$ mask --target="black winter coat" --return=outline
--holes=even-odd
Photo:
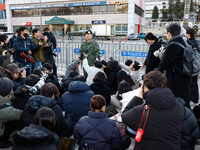
[[[57,46],[56,38],[55,37],[51,31],[50,34],[50,38],[49,36],[50,41],[54,44],[53,45],[54,50]]]
[[[50,62],[49,61],[53,63],[55,63],[55,61],[53,55],[52,47],[51,46],[49,47],[45,47],[43,48],[45,56],[45,57],[46,62]],[[51,40],[49,38],[47,41],[47,44],[52,44]]]
[[[143,136],[140,143],[138,144],[137,149],[144,150],[181,150],[181,133],[184,115],[185,108],[181,103],[176,100],[171,90],[167,88],[156,88],[144,93],[143,96],[147,103],[150,107],[148,119],[145,127]],[[129,103],[125,109],[122,114],[122,118],[123,122],[133,130],[137,131],[139,126],[142,115],[144,105],[140,105],[143,103],[143,99],[135,96]]]
[[[176,70],[175,66],[181,70],[183,70],[183,55],[184,49],[179,46],[175,44],[170,44],[171,42],[175,41],[180,43],[185,46],[185,42],[183,41],[182,37],[177,37],[179,38],[176,38],[170,42],[166,49],[166,50],[164,53],[163,59],[161,61],[159,65],[160,70],[162,71],[166,70],[166,76],[168,80],[168,86],[172,91],[175,96],[175,97],[179,97],[183,99],[186,103],[186,107],[190,108],[189,101],[190,103],[191,85],[191,77],[187,77],[183,75],[177,70]]]
[[[11,100],[12,103],[14,108],[22,110],[24,110],[26,104],[31,96],[28,92],[21,92],[23,93],[19,95],[21,96],[16,97],[16,98]],[[22,87],[18,87],[17,89],[18,91],[22,91]]]
[[[10,49],[11,48],[13,48],[14,40],[16,38],[15,33],[9,40]]]
[[[95,113],[97,112],[89,111],[88,116],[85,116],[80,119],[76,125],[74,131],[74,138],[77,139],[78,139],[78,144],[80,145],[79,150],[83,150],[85,143],[89,144],[88,145],[88,149],[99,150],[111,150],[120,146],[122,142],[122,138],[118,127],[117,127],[115,122],[107,118],[106,119],[106,114],[103,112]]]
[[[106,105],[107,107],[110,103],[111,96],[110,95],[110,88],[102,81],[96,81],[90,85],[90,89],[96,94],[94,95],[98,94],[102,95],[106,100]]]
[[[45,127],[33,124],[32,124],[28,127],[26,127],[20,131],[16,131],[12,133],[11,137],[11,141],[13,144],[12,150],[57,150],[57,148],[55,148],[61,144],[61,143],[58,136],[54,133],[53,133]]]
[[[144,64],[146,67],[146,74],[151,71],[155,69],[156,68],[158,68],[158,66],[160,62],[160,61],[159,57],[155,57],[153,53],[158,50],[161,46],[160,43],[159,43],[155,41],[152,45],[150,45],[147,57],[146,58]]]
[[[115,94],[117,92],[118,88],[117,78],[117,74],[121,69],[122,68],[118,65],[116,65],[116,67],[111,71],[109,71],[105,69],[104,72],[106,73],[107,77],[107,84],[110,88],[111,92],[111,94]],[[107,62],[103,60],[102,59],[102,64],[106,66],[107,66]]]
[[[200,50],[199,45],[195,38],[196,37],[190,37],[192,38],[188,39],[191,43],[192,41],[192,43],[196,49]]]
[[[16,57],[16,61],[22,62],[26,62],[27,60],[19,54],[22,52],[26,53],[27,54],[30,49],[32,52],[38,50],[40,46],[38,43],[38,45],[34,45],[34,44],[31,38],[29,37],[28,37],[25,39],[22,38],[20,34],[19,34],[17,38],[14,39],[13,47],[15,48]]]
[[[53,98],[36,95],[36,96],[31,97],[28,102],[21,116],[21,119],[23,127],[25,126],[29,126],[33,121],[35,115],[38,109],[42,108],[43,107],[48,107],[52,109],[56,115],[56,125],[57,131],[56,133],[60,136],[65,137],[67,134],[67,127],[66,120],[64,119],[62,111],[59,105],[57,105],[57,100],[56,102]]]

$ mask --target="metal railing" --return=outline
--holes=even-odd
[[[143,63],[145,59],[144,55],[143,57],[139,56],[139,57],[136,56],[132,57],[134,56],[130,53],[129,54],[131,55],[126,56],[122,56],[123,51],[126,55],[126,52],[146,52],[148,51],[148,45],[146,44],[136,44],[118,43],[113,43],[97,42],[99,45],[102,54],[103,51],[105,53],[102,55],[101,56],[103,60],[109,61],[109,58],[112,57],[120,62],[124,62],[128,59],[130,59],[134,61],[136,60],[142,64],[144,64]],[[80,42],[70,42],[72,41],[66,42],[62,41],[58,41],[57,43],[57,47],[61,48],[61,52],[59,53],[57,53],[57,57],[55,59],[57,67],[59,71],[64,71],[66,70],[66,66],[72,62],[73,60],[78,58],[78,49],[80,49],[82,43]]]

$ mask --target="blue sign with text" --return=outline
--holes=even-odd
[[[107,5],[107,1],[96,1],[94,2],[82,2],[72,3],[68,3],[68,7],[72,7],[83,6],[89,6],[102,5]]]
[[[106,20],[94,20],[93,19],[92,24],[106,24]]]
[[[35,9],[35,5],[25,5],[23,6],[10,6],[10,10],[14,10],[27,9]]]
[[[61,48],[57,48],[56,47],[55,52],[60,53],[61,53]]]
[[[75,54],[79,54],[80,50],[80,48],[75,48],[74,51]],[[100,53],[101,55],[105,55],[105,50],[101,49],[100,48]]]
[[[135,57],[147,57],[148,53],[149,52],[142,52],[128,51],[121,51],[121,56]]]

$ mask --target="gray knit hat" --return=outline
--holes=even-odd
[[[9,95],[13,88],[13,86],[14,86],[12,81],[8,78],[4,77],[0,77],[0,95],[4,97],[8,95]]]

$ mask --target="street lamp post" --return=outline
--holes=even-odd
[[[183,27],[186,28],[188,27],[189,16],[190,8],[190,4],[191,0],[185,0],[185,6],[184,10],[183,23]]]
[[[42,22],[41,9],[41,0],[40,1],[40,28],[42,32]]]

